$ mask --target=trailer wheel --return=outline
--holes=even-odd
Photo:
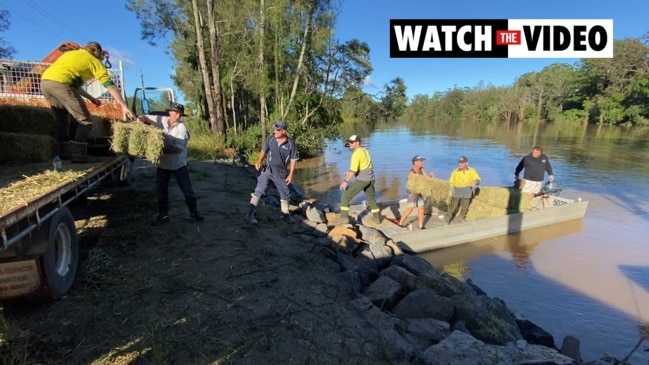
[[[54,299],[59,298],[66,294],[71,287],[74,281],[78,264],[79,246],[73,217],[70,211],[67,207],[62,207],[51,219],[49,228],[48,243],[47,251],[40,257],[44,280],[50,295]]]

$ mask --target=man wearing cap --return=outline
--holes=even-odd
[[[457,220],[460,224],[465,221],[470,203],[473,196],[474,190],[480,183],[480,177],[475,169],[468,166],[468,158],[465,156],[461,156],[458,161],[459,167],[453,170],[449,179],[449,185],[452,190],[452,198],[448,213],[447,222],[449,225],[454,218],[454,214],[459,205],[460,209],[456,215],[461,217]]]
[[[425,208],[424,203],[425,203],[422,195],[413,193],[408,188],[407,208],[404,212],[399,221],[398,224],[403,227],[407,218],[416,207],[418,207],[418,224],[419,229],[424,229]],[[409,182],[414,176],[419,175],[427,176],[427,174],[423,167],[423,162],[425,159],[421,155],[417,155],[412,158],[412,164],[413,166],[408,173],[407,178]],[[428,176],[435,177],[435,173],[432,173]]]
[[[86,98],[97,106],[101,105],[101,101],[89,94],[82,88],[86,82],[94,78],[106,88],[115,101],[119,103],[128,118],[133,118],[134,116],[123,99],[120,92],[113,82],[106,68],[102,63],[104,52],[98,42],[90,42],[80,49],[66,51],[51,65],[44,71],[41,77],[41,89],[45,98],[49,103],[55,117],[57,130],[58,152],[54,153],[63,159],[70,159],[72,163],[92,162],[93,160],[87,156],[87,142],[92,126],[91,115],[82,97]],[[68,130],[69,123],[68,115],[72,117],[77,124],[75,135],[71,140]]]
[[[185,202],[190,211],[190,218],[201,222],[205,218],[197,211],[197,200],[193,190],[187,166],[187,144],[190,137],[189,132],[181,119],[184,114],[184,108],[182,104],[172,102],[167,110],[169,115],[167,116],[156,115],[138,116],[138,120],[142,123],[155,126],[163,131],[164,140],[163,153],[158,162],[156,172],[156,187],[158,198],[158,205],[159,213],[156,219],[151,224],[155,226],[169,223],[169,196],[168,192],[169,184],[172,175],[174,176],[185,198]]]
[[[543,149],[539,146],[534,146],[530,154],[524,156],[517,165],[515,171],[515,181],[519,182],[519,186],[523,192],[535,195],[539,193],[542,187],[545,173],[548,173],[550,182],[554,182],[553,170],[548,157],[543,153]],[[522,181],[520,181],[519,176],[520,172],[524,169],[524,177]]]
[[[255,169],[261,172],[257,180],[257,185],[254,192],[251,197],[248,214],[246,216],[246,221],[251,224],[257,224],[258,222],[254,215],[260,198],[265,195],[269,181],[273,182],[280,196],[280,208],[282,216],[285,222],[289,223],[293,223],[294,221],[289,212],[290,185],[292,181],[296,163],[298,159],[297,150],[294,140],[287,136],[287,125],[286,121],[281,120],[273,123],[273,135],[268,137],[264,142],[257,161],[255,164]],[[266,166],[262,169],[262,163],[266,158]]]
[[[352,199],[360,192],[364,191],[372,213],[372,220],[376,223],[380,223],[379,213],[380,209],[376,201],[375,194],[375,177],[370,155],[367,149],[361,147],[361,139],[356,135],[352,135],[348,140],[345,146],[349,147],[352,152],[350,167],[344,176],[344,181],[341,183],[339,188],[344,191],[341,198],[341,222],[345,223],[349,222],[349,206]],[[353,182],[351,180],[355,178]]]

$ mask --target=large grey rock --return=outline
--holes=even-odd
[[[368,288],[362,293],[367,297],[378,307],[383,310],[392,308],[398,299],[401,291],[401,285],[395,281],[386,276],[380,276],[377,280],[370,284]]]
[[[310,205],[306,205],[305,214],[305,216],[308,220],[319,223],[323,223],[326,222],[325,213],[316,207]]]
[[[457,321],[462,321],[474,337],[489,344],[503,345],[509,342],[514,342],[523,338],[517,325],[515,319],[508,309],[503,301],[497,298],[490,298],[486,296],[476,296],[458,295],[451,298],[456,310],[454,319]]]
[[[360,224],[357,228],[360,233],[362,239],[367,242],[371,244],[381,245],[382,246],[386,244],[387,238],[382,232],[374,228],[365,226]]]
[[[446,275],[440,275],[436,272],[426,272],[418,276],[415,287],[418,289],[428,289],[432,290],[438,295],[446,297],[451,297],[457,295],[466,295],[475,293],[467,286],[463,286],[461,282],[459,284],[456,279]]]
[[[403,267],[391,265],[387,268],[381,271],[379,275],[384,275],[401,284],[402,288],[408,291],[412,290],[415,286],[416,281],[417,277]]]
[[[356,251],[358,255],[360,255],[375,261],[379,267],[386,267],[390,261],[393,255],[392,249],[388,246],[381,244],[382,245],[370,243],[363,246],[362,249]]]
[[[454,312],[453,304],[449,298],[442,297],[427,289],[410,291],[394,308],[393,313],[397,317],[402,319],[417,318],[431,318],[447,322],[451,322]]]
[[[422,347],[422,351],[434,344],[438,343],[451,333],[449,323],[429,318],[414,318],[412,319],[408,319],[404,321],[402,331],[406,337],[408,337],[413,343],[417,343]]]
[[[338,256],[338,262],[341,266],[343,270],[353,271],[357,273],[360,279],[361,285],[364,287],[368,286],[378,275],[378,268],[374,262],[370,260],[361,258],[355,258],[350,255],[339,253]]]
[[[391,260],[390,264],[400,266],[406,269],[415,275],[419,276],[424,273],[431,273],[438,274],[434,268],[429,262],[422,258],[418,256],[414,256],[407,254],[403,255],[394,256]]]

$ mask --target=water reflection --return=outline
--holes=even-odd
[[[423,253],[419,255],[431,263],[436,269],[444,271],[460,279],[465,280],[470,277],[471,261],[482,256],[493,254],[504,254],[514,266],[524,272],[531,264],[529,259],[532,253],[541,244],[566,235],[577,233],[583,231],[583,220],[575,220],[546,227],[533,229],[513,234],[477,241],[440,250]]]

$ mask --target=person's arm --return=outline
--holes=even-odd
[[[548,159],[546,155],[546,169],[545,169],[549,176],[549,181],[552,182],[554,181],[554,176],[553,171],[549,158]]]
[[[112,97],[119,103],[122,108],[123,111],[126,115],[128,119],[132,119],[136,117],[135,116],[126,103],[123,99],[120,92],[119,91],[116,86],[112,85],[108,90]]]
[[[522,171],[524,167],[524,163],[525,157],[523,157],[518,164],[515,169],[515,179],[518,180],[519,180],[519,175],[521,171]]]
[[[473,169],[474,173],[474,179],[472,184],[472,188],[474,188],[474,189],[480,184],[481,180],[481,179],[477,171],[478,170]]]
[[[286,184],[288,185],[292,182],[293,178],[293,174],[295,169],[296,161],[298,160],[290,160],[289,167],[289,171],[288,175],[286,179]]]
[[[261,150],[259,156],[256,162],[255,163],[255,168],[258,172],[261,169],[262,163],[266,156],[266,152],[263,150]]]
[[[99,106],[101,105],[101,101],[98,99],[89,94],[85,89],[81,88],[79,88],[79,92],[83,97],[87,99],[92,103],[97,106]]]
[[[424,168],[422,168],[423,175],[427,176],[431,176],[429,177],[433,178],[435,177],[435,173],[433,172],[432,172],[429,174],[428,175]]]

